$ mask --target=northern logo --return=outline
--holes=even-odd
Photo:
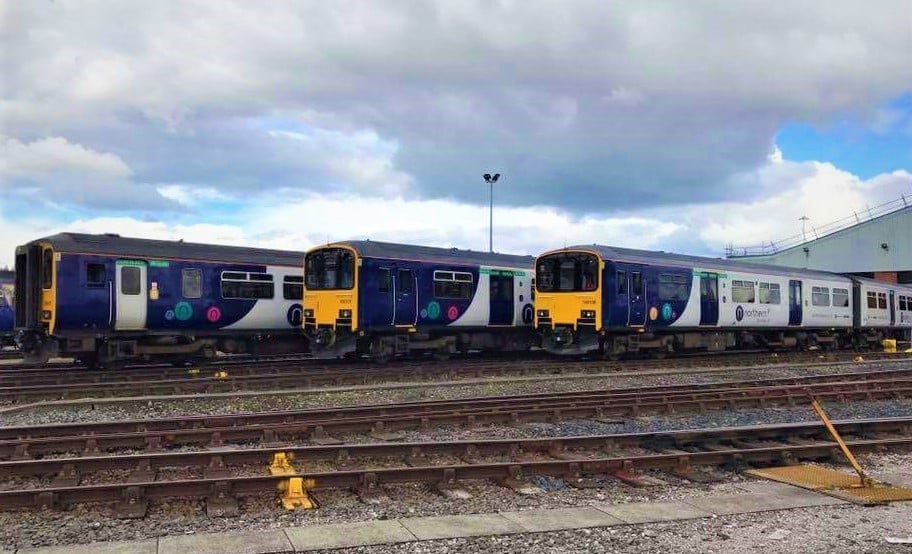
[[[738,322],[742,321],[744,317],[744,311],[743,307],[739,305],[736,309],[735,315]]]

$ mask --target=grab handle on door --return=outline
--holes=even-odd
[[[109,280],[108,279],[109,297],[109,326],[113,327],[114,321],[113,322],[114,316],[114,302],[113,281]]]

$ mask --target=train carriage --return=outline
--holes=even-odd
[[[431,352],[440,357],[470,350],[495,349],[505,351],[528,349],[534,340],[532,294],[532,257],[366,241],[350,241],[329,244],[310,250],[305,261],[304,329],[314,355],[329,357],[346,356],[369,356],[381,360],[414,352]]]
[[[12,271],[0,270],[0,348],[14,345],[14,337],[13,333],[15,324],[14,302],[15,278],[15,273]]]
[[[866,346],[886,338],[906,336],[904,311],[900,310],[900,295],[909,309],[909,295],[897,292],[903,288],[824,272],[594,245],[572,247],[545,253],[536,259],[536,326],[548,351],[566,354],[600,351],[610,357],[643,351],[661,355],[678,350],[698,349],[717,351],[738,347],[813,347]],[[871,308],[858,312],[852,299],[859,296],[875,298]]]
[[[302,253],[120,237],[114,234],[96,235],[65,233],[36,240],[16,249],[16,342],[26,356],[42,361],[55,354],[73,356],[89,365],[109,365],[130,359],[184,360],[214,357],[216,350],[227,352],[248,352],[263,346],[273,348],[284,342],[287,350],[305,350],[300,333],[303,294]]]

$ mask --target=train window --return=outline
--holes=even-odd
[[[632,285],[632,293],[636,295],[642,294],[643,290],[642,276],[640,272],[632,272],[632,279],[631,277]]]
[[[733,302],[740,303],[755,303],[755,290],[754,283],[750,281],[732,280],[732,290],[731,294]]]
[[[878,310],[879,309],[886,309],[887,307],[886,293],[877,293]]]
[[[545,256],[539,259],[536,270],[536,285],[539,292],[576,291],[590,291],[598,289],[598,258],[594,255],[582,253],[568,253],[564,252]]]
[[[767,283],[761,282],[759,285],[759,290],[758,301],[762,304],[773,304],[777,305],[781,303],[780,285],[776,283]]]
[[[823,287],[812,287],[812,304],[815,306],[830,306],[830,295],[829,288]]]
[[[121,275],[121,293],[125,295],[139,295],[141,291],[141,271],[139,267],[125,266],[120,267]]]
[[[413,289],[413,272],[409,269],[400,269],[398,272],[398,290],[400,294],[412,293]]]
[[[834,307],[849,307],[849,293],[848,289],[833,288],[833,295],[832,299]]]
[[[907,310],[907,301],[905,296],[900,295],[899,298],[899,311],[903,311]]]
[[[283,295],[284,299],[288,300],[303,301],[303,276],[299,275],[293,275],[291,276],[284,276],[283,281]]]
[[[192,299],[199,299],[202,295],[202,281],[201,270],[197,269],[182,269],[182,294],[183,298]]]
[[[627,271],[616,271],[617,291],[617,295],[624,295],[628,294],[628,286]]]
[[[223,299],[270,299],[274,298],[274,284],[272,281],[272,275],[264,274],[250,274],[231,272],[224,272],[222,275],[221,286],[221,291]],[[254,276],[263,276],[268,275],[268,280],[263,278],[254,278]]]
[[[354,287],[355,266],[353,252],[340,248],[328,248],[309,253],[305,258],[305,282],[308,290],[348,290]]]
[[[42,289],[51,289],[53,282],[53,251],[48,248],[43,251],[41,272],[42,278]]]
[[[379,270],[378,275],[378,292],[384,293],[389,292],[390,288],[391,270],[386,268],[384,268]]]
[[[867,294],[867,307],[870,309],[877,309],[877,302],[876,293],[869,291]]]
[[[686,301],[689,295],[688,284],[688,280],[687,276],[681,275],[660,274],[658,278],[659,284],[659,296],[660,300],[673,300]]]
[[[252,281],[273,281],[273,275],[269,274],[259,273],[250,273],[248,278]]]
[[[86,266],[86,285],[89,287],[104,287],[106,283],[106,269],[104,264],[96,263],[88,263]]]
[[[459,299],[469,299],[472,295],[472,285],[473,279],[471,273],[459,272],[434,271],[434,295],[436,298]]]

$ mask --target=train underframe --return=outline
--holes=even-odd
[[[912,329],[882,328],[858,329],[847,328],[821,329],[792,329],[684,330],[655,332],[645,331],[641,332],[624,329],[598,332],[593,328],[580,327],[576,331],[570,326],[556,326],[555,328],[545,327],[540,330],[542,345],[548,352],[560,355],[581,355],[596,352],[610,359],[618,359],[627,355],[647,354],[656,357],[663,357],[676,352],[718,352],[743,349],[796,350],[838,350],[845,349],[866,350],[880,346],[884,339],[912,340]]]
[[[219,352],[226,354],[247,354],[254,355],[303,353],[307,351],[306,342],[298,333],[274,334],[230,334],[199,336],[191,335],[153,334],[142,332],[111,335],[100,335],[68,334],[64,336],[48,336],[37,330],[18,330],[15,342],[27,363],[45,363],[52,357],[70,357],[89,368],[113,368],[124,364],[149,362],[182,364],[203,363],[215,360]]]
[[[449,330],[421,330],[413,331],[384,329],[354,333],[346,329],[335,329],[327,326],[308,333],[312,356],[327,359],[346,357],[360,358],[365,357],[381,362],[397,357],[429,354],[440,360],[447,359],[450,355],[478,351],[517,352],[529,350],[536,342],[537,336],[531,328],[510,330],[471,329]]]

